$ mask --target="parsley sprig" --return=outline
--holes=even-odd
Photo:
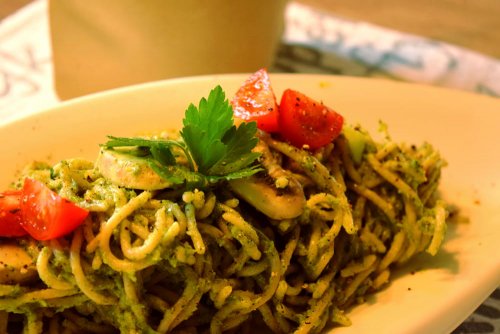
[[[255,137],[257,129],[256,122],[243,122],[237,128],[234,124],[233,111],[221,87],[217,85],[210,93],[208,97],[200,100],[198,107],[191,103],[187,109],[183,121],[183,127],[180,133],[182,140],[170,140],[135,138],[119,137],[108,136],[108,142],[102,146],[106,149],[117,150],[121,153],[132,155],[136,158],[144,159],[153,170],[164,179],[174,184],[185,184],[188,188],[205,187],[216,183],[221,180],[229,180],[251,176],[262,169],[254,163],[260,154],[252,151],[259,140]],[[187,163],[179,163],[179,151]]]

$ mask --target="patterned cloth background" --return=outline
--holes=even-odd
[[[272,70],[279,72],[306,73],[320,73],[368,77],[379,76],[389,77],[398,80],[438,85],[496,96],[500,96],[500,61],[477,53],[444,43],[397,32],[361,22],[355,22],[339,18],[293,2],[287,7],[285,33]],[[52,85],[52,66],[48,27],[46,0],[37,0],[28,6],[0,22],[0,124],[58,103]],[[500,333],[500,289],[497,289],[472,315],[452,333]]]
[[[375,75],[383,75],[402,80],[449,87],[478,92],[500,97],[500,60],[485,56],[478,53],[445,43],[387,29],[364,22],[351,21],[292,2],[288,7],[286,15],[286,27],[284,37],[284,44],[301,45],[314,50],[321,55],[327,56],[319,61],[322,71],[333,71],[340,70],[342,74],[370,76]]]
[[[36,1],[14,14],[0,22],[0,124],[6,122],[15,117],[19,117],[55,104],[58,100],[53,90],[52,79],[52,65],[48,26],[47,9],[47,1]]]

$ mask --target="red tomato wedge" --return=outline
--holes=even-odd
[[[324,146],[334,140],[340,134],[344,120],[342,116],[329,107],[325,106],[322,102],[318,102],[295,90],[288,89],[283,92],[281,101],[279,114],[280,132],[284,139],[288,141],[295,146],[300,147],[307,145],[311,149],[315,149]]]
[[[259,129],[268,132],[276,132],[279,130],[278,117],[278,107],[275,95],[271,87],[270,79],[266,69],[261,69],[249,77],[237,92],[232,101],[235,116],[247,121],[256,121]]]
[[[21,226],[21,222],[22,218],[20,206],[21,198],[22,194],[21,190],[11,190],[0,193],[0,236],[5,237],[16,237],[26,235],[27,233]]]
[[[34,239],[41,240],[47,240],[57,238],[65,235],[72,231],[82,223],[88,215],[88,211],[78,206],[72,202],[60,196],[47,187],[43,182],[34,179],[26,178],[24,182],[22,198],[21,199],[21,209],[23,217],[21,225]]]

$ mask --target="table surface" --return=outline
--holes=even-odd
[[[476,0],[472,1],[462,0],[421,0],[417,1],[401,0],[357,0],[349,1],[327,0],[299,0],[298,2],[318,8],[339,16],[369,22],[393,29],[439,40],[471,49],[496,58],[500,58],[500,0]],[[12,13],[19,8],[31,2],[33,0],[0,0],[0,19]]]
[[[421,0],[417,1],[397,0],[361,0],[345,1],[323,0],[297,0],[295,1],[324,11],[339,17],[371,23],[399,31],[439,40],[469,49],[500,60],[500,0],[477,0],[473,1],[459,0]],[[348,69],[346,73],[371,76],[380,74],[371,68],[357,64],[346,64],[346,61],[329,54],[323,54],[321,60],[317,60],[315,54],[311,55],[312,49],[299,45],[282,45],[278,59],[277,68],[284,71],[307,72],[316,72],[342,74],[343,65]],[[497,289],[454,333],[499,333],[500,329],[500,289]],[[0,0],[0,21],[32,1],[33,0]]]
[[[350,1],[328,0],[299,0],[297,1],[329,12],[336,15],[358,20],[369,22],[393,29],[439,40],[471,49],[496,58],[500,58],[500,1],[496,0],[421,0],[417,1],[401,0],[354,0]]]

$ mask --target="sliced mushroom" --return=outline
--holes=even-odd
[[[115,151],[111,150],[102,149],[96,161],[96,167],[101,174],[113,184],[127,188],[145,190],[158,190],[172,187],[172,183],[163,179],[149,166],[147,162],[141,159]]]
[[[263,141],[259,141],[259,144],[255,147],[254,151],[262,153],[260,160],[262,166],[267,170],[263,173],[246,178],[231,180],[229,183],[233,191],[240,197],[261,212],[272,219],[281,220],[294,218],[298,216],[303,212],[306,202],[302,186],[298,180],[296,180],[290,172],[282,168],[267,146]]]
[[[38,276],[37,273],[35,261],[22,247],[13,242],[6,242],[2,241],[0,244],[0,284],[9,284],[24,283],[29,281]]]

